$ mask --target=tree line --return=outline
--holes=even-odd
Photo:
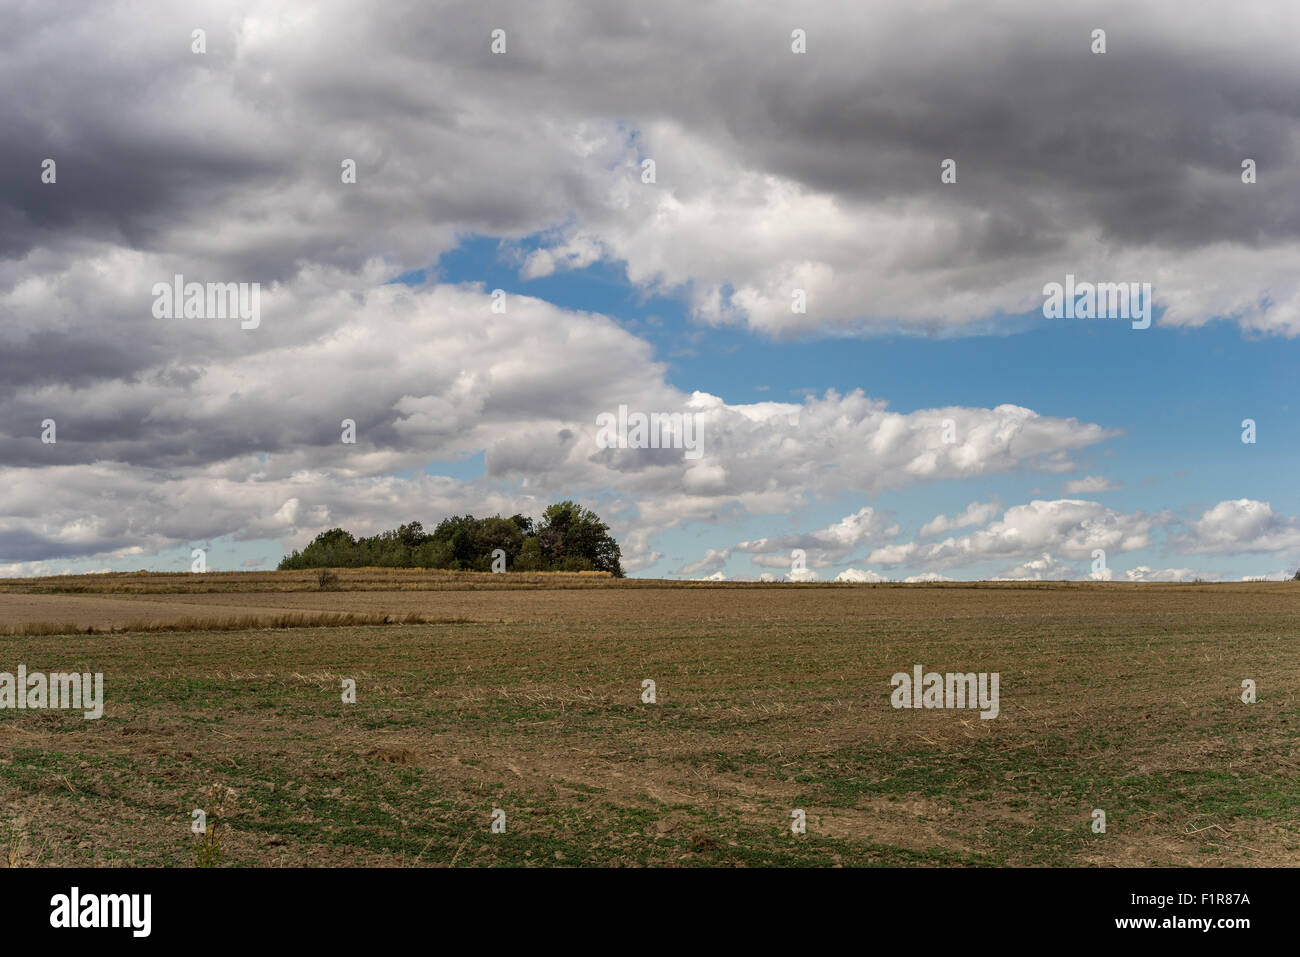
[[[546,507],[540,522],[519,514],[504,519],[499,515],[480,519],[469,515],[448,517],[429,534],[418,520],[370,537],[356,537],[340,527],[321,532],[309,545],[284,557],[277,567],[281,570],[367,566],[492,571],[494,549],[504,551],[507,571],[606,571],[623,578],[620,545],[610,536],[608,527],[595,513],[569,500]]]

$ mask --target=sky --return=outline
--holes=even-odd
[[[112,3],[10,6],[0,46],[0,446],[0,577],[189,567],[197,548],[211,570],[267,569],[330,526],[362,534],[458,514],[538,514],[553,501],[577,499],[610,523],[630,576],[738,580],[1094,579],[1132,581],[1292,577],[1300,565],[1294,382],[1300,355],[1300,106],[1295,90],[1296,4],[952,3],[482,3]],[[1152,322],[1052,315],[1046,289],[1068,279],[1148,290]],[[619,412],[691,416],[699,448],[608,447],[599,422]],[[256,284],[257,321],[160,307],[158,290],[182,282]]]

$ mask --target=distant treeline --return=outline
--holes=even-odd
[[[340,527],[321,532],[302,552],[296,550],[281,560],[279,570],[368,566],[492,571],[494,549],[504,550],[507,571],[606,571],[623,578],[620,546],[609,534],[608,527],[594,512],[566,500],[547,507],[539,524],[520,514],[477,519],[470,515],[450,517],[441,521],[430,535],[418,520],[371,537],[356,537]]]

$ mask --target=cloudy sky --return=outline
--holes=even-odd
[[[363,533],[453,514],[538,513],[551,501],[576,497],[612,524],[630,575],[668,577],[1167,579],[1279,576],[1300,567],[1296,371],[1300,364],[1300,100],[1294,56],[1300,9],[1295,3],[989,3],[480,2],[468,3],[10,3],[0,37],[0,575],[189,567],[192,548],[206,548],[210,569],[266,568],[331,525]],[[1151,284],[1155,321],[1044,317],[1045,284],[1082,281]],[[697,414],[703,451],[599,447],[596,417],[619,409]],[[155,283],[259,283],[261,321],[156,316]],[[342,420],[356,422],[356,443],[342,442]]]

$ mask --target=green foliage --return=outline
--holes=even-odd
[[[595,513],[569,500],[548,506],[540,523],[518,513],[506,519],[499,515],[477,520],[471,515],[445,517],[429,534],[418,520],[374,536],[357,538],[337,527],[321,533],[301,552],[295,550],[278,563],[281,570],[375,566],[490,571],[495,549],[505,552],[507,571],[606,571],[623,578],[620,547],[609,533],[609,527]]]
[[[524,540],[521,550],[512,567],[514,571],[527,572],[542,571],[546,568],[536,536],[530,536]]]
[[[609,571],[617,577],[623,577],[620,548],[610,535],[608,526],[593,512],[571,501],[566,501],[549,506],[545,511],[538,537],[544,557],[558,570],[596,570]]]

